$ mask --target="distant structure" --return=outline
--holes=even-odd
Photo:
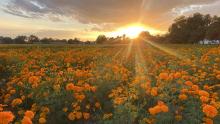
[[[199,44],[207,45],[210,44],[214,44],[212,45],[216,44],[220,44],[220,40],[211,40],[205,39],[200,41],[199,40]]]

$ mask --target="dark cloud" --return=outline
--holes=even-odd
[[[101,25],[92,28],[92,30],[105,30],[106,27],[111,28],[102,24],[112,24],[121,25],[140,21],[148,24],[149,26],[158,27],[164,26],[171,22],[175,15],[172,11],[179,8],[183,8],[192,5],[201,5],[212,4],[218,0],[159,0],[10,0],[7,5],[5,12],[15,15],[24,17],[33,18],[38,18],[47,17],[53,21],[61,21],[63,17],[73,18],[77,20],[82,23],[89,23]]]

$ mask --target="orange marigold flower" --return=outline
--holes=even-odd
[[[169,110],[168,106],[166,105],[161,101],[160,101],[157,103],[159,104],[153,107],[148,109],[148,110],[150,113],[150,114],[154,115],[159,113],[162,112],[168,112]]]
[[[66,108],[65,106],[62,110],[64,111],[62,112],[67,112],[68,110],[67,106]]]
[[[203,107],[203,111],[207,117],[209,117],[214,118],[218,113],[217,109],[213,106],[211,105],[206,105]]]
[[[168,73],[160,73],[159,76],[160,79],[168,80],[169,76]]]
[[[75,120],[76,117],[74,113],[72,112],[68,114],[68,119],[72,121]]]
[[[38,118],[40,119],[38,120],[40,124],[42,124],[46,123],[46,119],[44,117],[40,117],[42,118]]]
[[[157,88],[158,87],[153,87],[151,90],[151,95],[153,96],[157,96],[158,95]]]
[[[75,92],[80,92],[84,89],[83,88],[78,86],[74,86],[73,89]]]
[[[207,91],[201,90],[200,89],[199,94],[200,96],[204,96],[209,97],[209,93]]]
[[[119,97],[118,97],[114,99],[114,104],[119,105],[124,103],[124,99]]]
[[[83,118],[86,120],[90,118],[90,113],[88,113],[84,112],[83,114]]]
[[[22,100],[19,98],[17,98],[13,100],[11,104],[12,104],[12,107],[16,107],[14,106],[18,105],[22,104]]]
[[[66,89],[67,91],[75,89],[74,88],[74,84],[73,83],[69,83],[66,85]]]
[[[96,88],[97,89],[95,86],[91,86],[90,89],[92,92],[96,92]]]
[[[161,112],[161,110],[159,106],[154,106],[156,107],[149,108],[149,111],[151,115],[153,115],[157,114]]]
[[[33,119],[35,114],[33,113],[35,112],[30,111],[26,111],[25,114],[25,116],[31,118],[29,119]]]
[[[24,117],[21,122],[23,123],[21,124],[32,124],[32,122],[30,118],[25,116]]]
[[[96,102],[95,105],[96,108],[100,108],[100,106],[101,106],[99,102]]]
[[[168,112],[169,110],[168,106],[164,105],[160,106],[160,107],[163,113],[164,112]]]
[[[12,112],[2,111],[4,112],[0,112],[0,124],[7,124],[11,123],[14,119],[14,114],[13,116]]]
[[[208,102],[209,100],[209,98],[205,96],[201,96],[200,99],[202,102]]]
[[[181,93],[187,93],[188,89],[185,89],[185,88],[181,90]]]
[[[41,111],[45,113],[49,113],[50,111],[51,110],[47,107],[43,107],[42,106]]]
[[[213,120],[209,118],[205,118],[205,120],[204,118],[205,124],[213,124]]]
[[[196,91],[200,89],[199,88],[198,85],[192,85],[192,90]]]
[[[76,117],[77,119],[81,119],[82,117],[82,113],[80,112],[76,112]]]
[[[82,94],[83,95],[74,94],[74,96],[77,100],[81,101],[85,99],[86,96]]]
[[[186,100],[187,99],[187,95],[183,94],[180,94],[179,97],[180,100]]]
[[[180,72],[176,72],[174,75],[174,78],[180,78],[181,77],[181,73]]]
[[[210,90],[210,87],[208,85],[204,85],[203,89],[204,88],[206,90]]]
[[[32,84],[37,83],[38,83],[40,82],[40,78],[36,76],[31,76],[30,78],[29,76],[28,82]]]
[[[216,78],[220,80],[220,75],[219,73],[216,77]]]
[[[15,88],[14,90],[13,88],[11,91],[10,89],[10,94],[15,94],[16,92]]]
[[[194,85],[193,84],[191,81],[187,81],[186,80],[185,85],[190,86]]]

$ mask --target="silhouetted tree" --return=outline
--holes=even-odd
[[[44,38],[39,41],[43,44],[49,44],[54,41],[52,38]]]
[[[67,42],[70,44],[80,44],[82,42],[77,38],[73,38],[75,39],[69,39]]]
[[[23,44],[27,43],[27,37],[25,36],[18,36],[14,39],[14,43],[19,44]]]
[[[144,31],[140,33],[138,37],[138,38],[145,39],[151,39],[152,38],[151,34],[147,31]]]
[[[211,40],[220,40],[220,17],[215,16],[214,18],[213,16],[212,22],[208,28],[207,29],[206,35],[206,39]]]
[[[39,42],[39,38],[38,37],[34,35],[30,35],[28,38],[28,43],[35,43]]]
[[[173,43],[198,43],[198,41],[203,40],[205,37],[208,26],[211,24],[212,17],[211,19],[210,15],[203,15],[199,13],[195,13],[194,15],[187,18],[188,17],[182,16],[178,18],[174,20],[176,21],[170,26],[169,31],[169,38],[172,44]]]
[[[107,41],[107,37],[104,35],[99,35],[96,40],[97,45],[98,44],[102,44],[106,42]]]
[[[14,42],[14,40],[12,38],[8,37],[0,37],[0,43],[5,44],[13,44]]]

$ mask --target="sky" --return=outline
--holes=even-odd
[[[14,37],[18,35],[28,35],[33,34],[39,36],[40,38],[47,37],[57,38],[60,39],[79,38],[83,40],[94,40],[100,34],[104,34],[108,36],[122,35],[118,32],[123,32],[122,29],[126,29],[130,26],[141,26],[152,34],[156,34],[165,33],[174,19],[182,15],[188,16],[196,12],[199,12],[203,14],[220,15],[220,0],[0,0],[0,35]]]

